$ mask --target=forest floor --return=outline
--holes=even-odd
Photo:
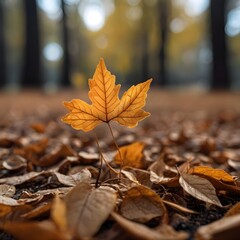
[[[87,91],[62,91],[56,94],[50,95],[36,91],[25,91],[18,93],[0,93],[0,233],[1,240],[18,239],[23,240],[42,239],[57,240],[78,239],[199,239],[238,239],[240,217],[240,183],[238,179],[240,175],[240,94],[236,92],[216,92],[210,93],[194,91],[176,91],[172,90],[162,91],[152,88],[148,95],[146,109],[152,114],[135,128],[127,128],[112,124],[113,132],[124,159],[124,165],[120,178],[117,173],[119,169],[116,146],[108,129],[103,126],[97,127],[95,132],[98,137],[101,150],[107,162],[103,164],[101,175],[96,186],[100,164],[99,150],[93,132],[86,133],[74,130],[60,121],[61,117],[67,112],[62,103],[74,98],[87,99]],[[107,167],[107,163],[113,168]]]

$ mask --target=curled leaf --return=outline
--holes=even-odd
[[[131,220],[137,221],[140,222],[146,222],[156,217],[160,217],[161,216],[166,215],[166,209],[162,200],[154,191],[149,188],[140,185],[133,187],[127,191],[120,207],[120,211],[123,216]]]

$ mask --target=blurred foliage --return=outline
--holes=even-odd
[[[70,58],[70,79],[73,86],[86,86],[86,80],[91,77],[95,66],[101,56],[103,56],[111,71],[116,73],[119,82],[130,84],[142,81],[143,70],[147,71],[146,76],[153,77],[156,84],[159,80],[159,54],[161,42],[159,16],[159,2],[164,0],[106,0],[102,1],[96,0],[64,0],[66,5],[67,21],[69,43],[68,50]],[[172,0],[168,3],[170,7],[167,16],[169,30],[166,47],[167,77],[168,85],[179,86],[193,85],[208,88],[212,61],[209,31],[209,0],[196,1]],[[62,38],[61,18],[62,14],[60,0],[37,0],[40,32],[41,58],[43,74],[43,83],[51,82],[56,85],[60,84],[64,50],[64,44]],[[4,11],[4,32],[7,68],[6,73],[8,85],[18,85],[22,62],[25,36],[24,29],[24,21],[23,0],[0,0]],[[231,74],[233,78],[232,88],[240,88],[240,74],[238,66],[240,62],[240,54],[239,33],[228,37],[228,43],[230,51],[230,64]],[[229,22],[229,15],[232,10],[240,8],[240,1],[229,0],[227,9]],[[94,7],[104,14],[103,19],[97,19],[98,13],[91,19],[92,15],[87,16],[86,11]],[[105,21],[99,29],[93,31],[88,25],[90,20],[97,25],[100,20]],[[143,59],[147,52],[147,67]],[[47,48],[47,45],[54,48]],[[50,46],[51,42],[55,44]]]

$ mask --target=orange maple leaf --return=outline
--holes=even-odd
[[[63,122],[71,125],[74,129],[81,130],[86,132],[91,130],[103,122],[108,123],[111,121],[115,121],[122,125],[129,127],[135,127],[138,123],[140,121],[149,116],[151,114],[141,109],[145,104],[147,93],[150,87],[151,79],[137,85],[134,85],[125,92],[120,100],[118,96],[121,84],[115,85],[115,76],[108,71],[102,58],[100,60],[92,79],[89,79],[89,87],[90,89],[88,94],[92,103],[91,105],[79,99],[73,99],[69,102],[64,102],[64,106],[70,110],[70,113],[66,114],[62,119]]]

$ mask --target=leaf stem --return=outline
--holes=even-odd
[[[117,143],[113,133],[112,128],[109,122],[107,122],[107,124],[109,128],[113,141],[117,149],[121,162],[119,176],[119,178],[121,178],[121,174],[123,165],[123,160],[120,149]]]
[[[97,188],[99,185],[99,181],[102,169],[103,161],[104,161],[110,170],[116,174],[119,175],[119,172],[117,171],[113,168],[111,166],[104,157],[100,147],[99,141],[97,136],[95,132],[95,138],[97,145],[100,157],[100,160],[99,173],[96,180],[95,187]]]

